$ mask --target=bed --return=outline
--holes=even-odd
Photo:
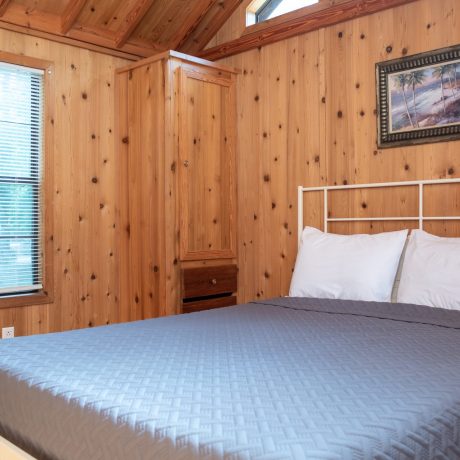
[[[281,298],[205,312],[120,325],[19,339],[2,344],[0,359],[0,434],[37,458],[62,459],[135,459],[251,458],[270,459],[437,458],[460,459],[460,312],[418,306],[315,299]]]
[[[310,298],[284,297],[198,313],[76,331],[21,338],[0,343],[0,437],[38,459],[80,460],[85,459],[258,459],[262,460],[295,459],[405,459],[460,459],[460,311],[406,304]]]

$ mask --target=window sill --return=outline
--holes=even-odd
[[[13,308],[29,306],[36,305],[49,304],[53,302],[53,298],[48,293],[44,292],[31,293],[31,294],[16,295],[0,297],[0,309],[7,308]]]

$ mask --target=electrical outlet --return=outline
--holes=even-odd
[[[6,328],[2,328],[2,339],[7,339],[14,338],[14,327],[4,327]]]

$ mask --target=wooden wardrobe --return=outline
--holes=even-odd
[[[119,174],[120,252],[119,270],[120,302],[130,307],[130,319],[160,316],[235,304],[237,290],[235,125],[236,127],[235,71],[230,68],[179,53],[169,51],[118,70],[116,82],[119,149]]]

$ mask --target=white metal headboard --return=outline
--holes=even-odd
[[[424,221],[441,221],[456,220],[460,221],[460,216],[451,216],[429,217],[424,216],[424,205],[423,201],[424,191],[424,186],[439,184],[444,185],[456,183],[460,183],[460,177],[453,179],[424,180],[365,184],[313,187],[308,187],[298,186],[298,242],[300,245],[301,236],[304,226],[304,217],[303,194],[310,192],[323,192],[324,222],[324,231],[327,232],[329,222],[357,222],[361,221],[368,222],[377,221],[381,222],[386,221],[419,221],[419,229],[423,229]],[[403,217],[370,217],[358,218],[354,217],[344,218],[330,218],[328,215],[328,192],[338,190],[365,189],[388,188],[403,187],[406,186],[418,186],[419,190],[419,203],[417,216]]]

